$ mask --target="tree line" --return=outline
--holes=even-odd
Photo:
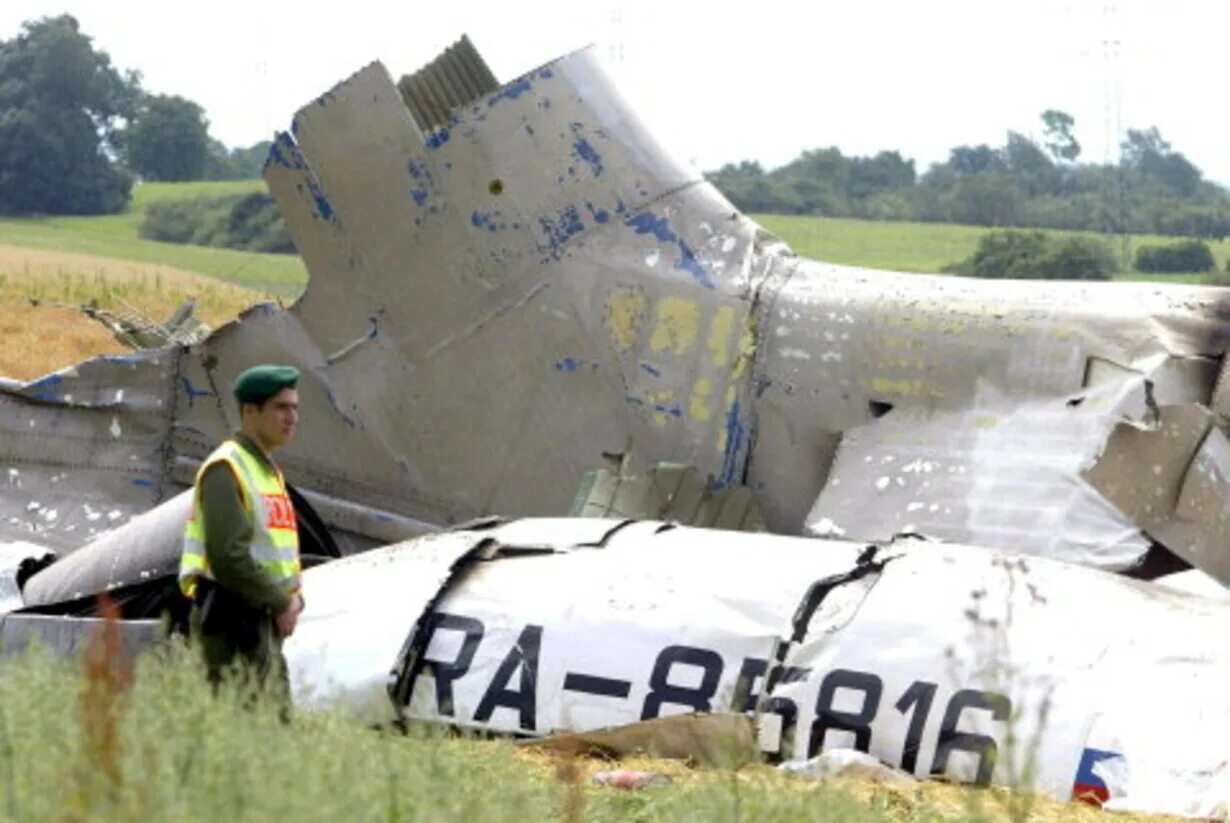
[[[107,53],[96,49],[72,16],[64,15],[27,22],[13,39],[0,41],[0,214],[98,214],[119,212],[128,205],[134,180],[165,181],[245,179],[259,177],[270,143],[232,150],[210,136],[203,108],[181,96],[146,93],[139,72],[116,69]]]
[[[1156,127],[1128,130],[1121,145],[1119,163],[1080,163],[1081,146],[1073,135],[1074,117],[1062,111],[1049,110],[1041,114],[1043,132],[1040,141],[1010,130],[1003,146],[965,145],[952,148],[947,159],[918,174],[914,161],[893,150],[871,156],[846,156],[836,147],[806,151],[790,163],[769,172],[752,160],[729,164],[705,176],[743,211],[888,220],[955,223],[995,227],[1050,228],[1114,233],[1150,233],[1220,239],[1230,235],[1230,192],[1203,177],[1202,171],[1164,139]]]

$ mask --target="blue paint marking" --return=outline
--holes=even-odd
[[[642,362],[640,365],[641,369],[650,375],[656,378],[661,376],[661,371],[651,364]]]
[[[485,213],[476,211],[471,214],[471,223],[474,228],[485,229],[493,233],[507,228],[507,224],[497,221],[500,211],[496,211],[489,213]]]
[[[131,365],[144,362],[145,358],[140,355],[101,355],[98,359],[104,363]]]
[[[690,247],[681,239],[677,242],[680,250],[680,258],[675,264],[675,268],[686,271],[699,283],[708,288],[714,288],[714,284],[707,271],[701,264]]]
[[[579,136],[573,145],[573,155],[589,164],[595,177],[600,176],[603,172],[602,157],[585,138]]]
[[[144,488],[154,488],[156,483],[152,480],[141,478],[137,478],[130,481],[133,486]]]
[[[582,361],[570,357],[566,357],[556,362],[554,366],[557,371],[569,373],[574,373],[578,371],[582,365]]]
[[[740,405],[737,399],[732,405],[728,414],[726,424],[726,446],[724,455],[722,471],[715,484],[714,489],[723,489],[735,484],[737,476],[741,475],[741,455],[746,434],[743,422],[739,419]]]
[[[610,214],[605,210],[596,207],[591,203],[587,201],[585,205],[596,223],[600,224],[604,224],[608,222],[610,218]]]
[[[503,89],[488,99],[488,106],[493,107],[503,100],[514,100],[518,98],[523,94],[531,90],[532,86],[531,82],[529,78],[523,77],[511,83]]]
[[[315,213],[321,220],[331,221],[335,219],[335,213],[331,204],[315,179],[309,179],[309,187],[315,206]]]
[[[265,160],[264,167],[275,165],[290,169],[300,169],[304,167],[303,159],[296,153],[296,144],[290,135],[285,132],[278,132]],[[297,119],[292,125],[292,129],[297,129],[298,124]]]
[[[699,261],[690,246],[671,230],[667,218],[658,217],[649,212],[643,212],[625,220],[625,224],[630,227],[639,235],[650,235],[663,242],[675,243],[679,250],[679,258],[675,263],[675,268],[688,272],[699,284],[711,289],[715,287],[707,271]]]
[[[620,198],[617,202],[615,209],[616,214],[624,214],[627,210],[625,205]]]
[[[426,148],[434,150],[439,148],[448,142],[451,136],[451,130],[447,127],[441,128],[429,135],[425,143]]]
[[[408,170],[411,177],[416,180],[430,180],[430,175],[426,167],[417,161],[411,160],[408,164]]]
[[[664,242],[673,242],[677,241],[677,235],[670,230],[668,220],[664,218],[659,218],[647,211],[627,219],[624,224],[634,229],[635,233],[640,235],[649,234]]]
[[[45,401],[53,401],[59,399],[59,392],[53,389],[58,386],[63,382],[63,378],[58,374],[50,374],[38,380],[28,384],[26,388],[33,391],[33,397],[38,400]]]
[[[426,188],[416,188],[411,191],[411,197],[417,206],[424,206],[429,198],[429,193]]]
[[[214,396],[214,391],[207,389],[196,389],[187,377],[181,377],[181,383],[189,402],[189,408],[193,408],[196,397],[207,397]]]
[[[554,77],[554,73],[552,69],[548,68],[543,68],[539,73],[539,77],[542,79],[551,79]]]
[[[585,227],[575,206],[568,206],[554,218],[540,218],[539,223],[547,238],[548,246],[546,250],[551,258],[558,259],[565,245],[570,238],[583,231]]]
[[[677,419],[682,418],[682,410],[680,406],[676,404],[672,405],[664,405],[658,404],[653,407],[655,412],[662,413]]]

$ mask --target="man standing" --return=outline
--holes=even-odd
[[[293,633],[302,604],[296,516],[281,472],[271,454],[293,438],[298,416],[297,369],[288,366],[260,365],[240,373],[232,388],[241,415],[241,429],[209,455],[196,475],[192,513],[186,525],[179,575],[181,590],[192,600],[191,627],[194,638],[201,644],[211,683],[218,684],[228,668],[237,667],[244,677],[256,677],[254,685],[274,689],[279,699],[289,706],[289,683],[281,648],[283,639]]]

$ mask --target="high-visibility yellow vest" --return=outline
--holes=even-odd
[[[227,440],[208,456],[196,475],[192,512],[186,524],[179,573],[180,588],[189,599],[194,596],[198,578],[202,576],[212,580],[205,551],[205,529],[200,513],[200,482],[205,471],[216,463],[227,462],[236,478],[244,507],[252,523],[253,533],[249,549],[252,557],[292,594],[298,590],[300,582],[300,564],[296,515],[281,472],[258,459],[233,440]]]

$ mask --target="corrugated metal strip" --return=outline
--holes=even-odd
[[[460,40],[423,68],[411,75],[404,76],[397,85],[417,125],[426,133],[448,123],[450,112],[498,89],[498,81],[468,37],[463,35]]]

